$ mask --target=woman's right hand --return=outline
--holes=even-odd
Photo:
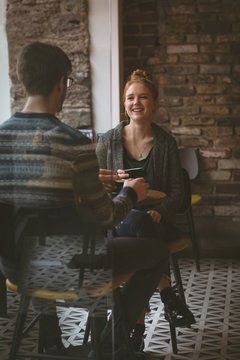
[[[145,179],[143,178],[130,178],[124,180],[124,184],[123,187],[127,187],[126,186],[133,188],[137,195],[138,202],[146,199],[149,186]]]

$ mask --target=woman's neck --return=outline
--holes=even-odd
[[[152,137],[153,133],[152,134],[152,129],[151,124],[137,124],[130,122],[129,124],[125,126],[125,132],[127,136],[133,139],[143,140],[146,138]]]

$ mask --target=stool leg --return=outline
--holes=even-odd
[[[12,345],[10,351],[9,360],[15,360],[16,358],[16,354],[18,351],[22,337],[23,330],[26,319],[28,309],[30,301],[30,297],[22,295],[21,298],[15,327],[14,332]]]
[[[192,244],[192,246],[195,257],[197,271],[200,271],[200,253],[198,241],[197,242],[196,236],[194,222],[192,210],[192,207],[190,207],[187,212],[186,214],[188,223],[189,224],[190,236]]]
[[[7,294],[6,283],[6,279],[4,275],[0,272],[0,317],[7,317]]]

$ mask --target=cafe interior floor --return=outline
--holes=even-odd
[[[196,319],[196,323],[190,328],[177,328],[178,355],[174,355],[172,351],[169,328],[169,324],[164,320],[163,307],[157,292],[152,296],[150,303],[150,311],[146,319],[145,350],[150,360],[171,360],[175,359],[208,360],[240,360],[240,260],[236,259],[208,258],[201,259],[201,271],[197,272],[193,258],[180,258],[180,266],[187,302]],[[62,333],[63,342],[65,347],[78,347],[82,342],[87,316],[87,312],[82,309],[70,308],[59,308],[58,312]],[[8,292],[8,318],[0,318],[0,360],[7,360],[13,332],[19,300],[19,295]],[[37,339],[37,331],[36,327],[25,341],[24,346],[26,350],[31,351],[36,347]]]

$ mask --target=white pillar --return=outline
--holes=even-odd
[[[1,0],[0,3],[0,123],[1,123],[10,117],[11,112],[10,95],[10,84],[9,71],[8,50],[6,30],[6,0]]]
[[[101,133],[106,131],[118,124],[120,120],[119,91],[120,86],[119,65],[119,13],[118,4],[119,0],[89,0],[89,20],[90,42],[90,57],[92,84],[93,115],[94,119],[94,128],[97,133]]]

